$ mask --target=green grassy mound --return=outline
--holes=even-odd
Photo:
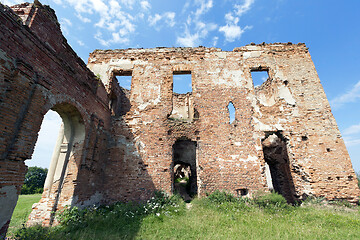
[[[100,239],[359,239],[360,233],[360,214],[359,207],[350,207],[340,203],[330,204],[320,200],[310,200],[301,206],[289,206],[280,195],[274,194],[263,195],[251,200],[246,198],[240,199],[223,192],[216,192],[205,198],[195,199],[186,206],[180,197],[176,196],[170,197],[160,193],[143,205],[119,203],[110,206],[94,207],[82,210],[75,208],[65,210],[59,217],[61,224],[51,228],[35,227],[18,229],[15,234],[17,239]]]

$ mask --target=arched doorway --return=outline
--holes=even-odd
[[[65,204],[65,200],[71,199],[74,186],[72,185],[77,175],[77,167],[82,155],[83,144],[85,136],[85,128],[83,119],[77,108],[70,104],[66,103],[60,103],[52,107],[51,110],[56,112],[61,117],[62,121],[52,155],[41,199],[38,203],[34,204],[33,209],[29,217],[28,225],[37,224],[50,225],[53,223],[56,211],[64,205],[69,205],[68,200]]]

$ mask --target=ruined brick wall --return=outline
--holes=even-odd
[[[110,156],[111,162],[105,175],[109,188],[104,188],[108,201],[145,199],[153,189],[161,189],[171,193],[173,189],[173,145],[177,140],[185,139],[196,142],[196,165],[198,194],[203,195],[216,189],[225,189],[239,195],[250,195],[259,190],[266,191],[274,187],[282,190],[290,203],[310,195],[325,197],[329,199],[346,199],[353,202],[358,201],[359,191],[352,165],[309,53],[304,44],[263,44],[245,46],[230,52],[225,52],[215,48],[169,48],[114,50],[98,50],[90,54],[88,66],[99,76],[106,86],[118,87],[114,77],[117,72],[127,71],[132,73],[131,93],[128,99],[130,107],[126,114],[113,117],[113,139]],[[192,82],[191,104],[187,103],[188,96],[173,93],[172,77],[175,72],[191,72]],[[251,71],[267,71],[270,78],[262,85],[255,88],[251,77]],[[189,105],[197,115],[195,119],[186,119],[187,113],[171,115],[174,109],[179,109]],[[227,107],[230,102],[234,105],[236,117],[234,123],[229,123],[229,113]],[[272,161],[270,152],[275,151],[280,159],[276,162]],[[269,136],[273,137],[272,143],[264,144]],[[109,94],[114,92],[108,87]]]
[[[109,50],[97,50],[90,55],[88,69],[67,43],[61,32],[53,10],[38,3],[32,4],[27,3],[9,7],[0,5],[0,136],[0,238],[5,234],[23,182],[26,169],[24,161],[31,157],[43,117],[48,110],[52,109],[60,114],[64,123],[50,168],[43,196],[31,213],[29,223],[41,222],[48,225],[52,220],[51,211],[61,209],[65,204],[82,206],[97,203],[108,203],[118,201],[143,201],[153,194],[153,190],[163,190],[171,194],[174,190],[174,166],[176,161],[191,167],[192,181],[191,189],[201,196],[217,189],[227,190],[237,195],[250,196],[259,190],[266,191],[274,189],[284,195],[290,203],[311,195],[325,197],[329,199],[346,199],[352,202],[358,201],[359,191],[356,178],[349,157],[307,48],[304,44],[268,44],[244,46],[228,52],[215,48],[172,48]],[[192,73],[192,93],[174,94],[173,89],[173,74]],[[269,79],[259,87],[254,87],[250,71],[267,71]],[[116,80],[116,75],[132,75],[131,91],[121,88]],[[235,120],[230,123],[228,107],[231,102],[235,108]]]
[[[107,159],[107,140],[110,127],[110,112],[108,108],[108,98],[104,87],[76,54],[72,50],[61,33],[60,28],[53,11],[46,6],[30,4],[21,4],[11,8],[0,5],[0,132],[0,237],[5,233],[23,183],[26,170],[24,160],[30,159],[44,115],[50,109],[57,111],[63,119],[66,129],[64,134],[70,137],[61,146],[60,152],[63,156],[63,165],[57,171],[51,189],[44,193],[41,202],[37,205],[32,214],[33,222],[49,223],[51,211],[61,208],[67,204],[73,205],[86,204],[90,201],[100,202],[101,198],[102,179],[104,163]]]

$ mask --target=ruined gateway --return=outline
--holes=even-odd
[[[5,234],[23,182],[26,169],[24,161],[31,157],[43,117],[50,108],[59,113],[64,123],[53,156],[41,201],[35,204],[28,223],[41,222],[45,225],[53,223],[52,212],[69,205],[83,206],[100,203],[110,203],[118,201],[144,201],[157,189],[171,194],[174,189],[174,164],[183,163],[191,169],[191,191],[201,196],[217,189],[229,191],[238,196],[250,196],[259,190],[268,191],[272,188],[286,197],[289,202],[300,200],[307,196],[322,196],[329,200],[344,199],[354,203],[358,201],[359,191],[355,174],[348,154],[307,48],[304,44],[279,43],[243,46],[227,52],[217,48],[167,48],[112,50],[97,50],[90,54],[88,66],[74,53],[63,36],[54,12],[50,7],[36,3],[8,7],[0,4],[0,157],[0,236]],[[185,94],[174,94],[173,89],[173,74],[192,74],[192,92]],[[251,71],[267,71],[269,77],[265,83],[255,89],[251,76]],[[119,86],[115,76],[132,75],[131,92]],[[235,120],[230,124],[228,108],[229,103],[235,107]]]

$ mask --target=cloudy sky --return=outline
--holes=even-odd
[[[208,47],[215,46],[231,52],[233,48],[252,43],[294,42],[303,42],[307,44],[340,129],[351,157],[355,170],[360,171],[360,38],[359,14],[360,0],[339,1],[335,0],[201,0],[51,0],[41,0],[43,4],[50,5],[56,12],[64,34],[70,44],[83,60],[87,62],[88,54],[96,49],[171,47],[195,47],[200,45]],[[45,120],[43,129],[47,129],[47,137],[56,138],[57,130],[50,133],[49,129],[54,129],[54,125],[57,121],[54,114],[50,113]],[[50,160],[39,159],[50,159],[51,151],[46,158],[44,153],[35,153],[33,164],[47,167]],[[4,4],[11,5],[21,2],[16,0],[0,0]],[[40,140],[49,145],[49,140]],[[53,148],[45,145],[45,149]]]

